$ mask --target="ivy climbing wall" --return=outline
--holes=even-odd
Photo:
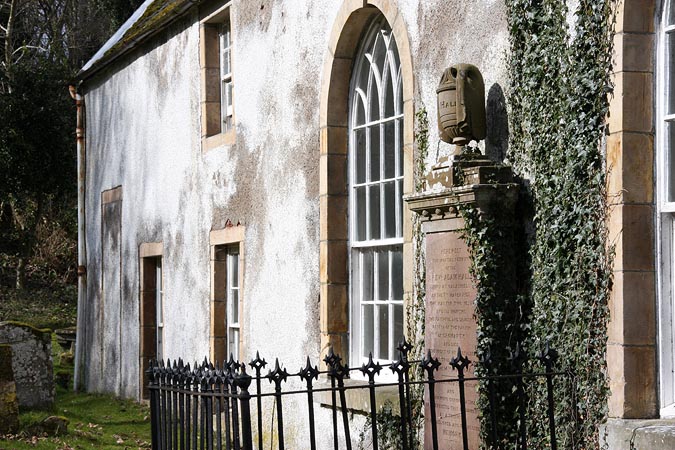
[[[524,180],[521,204],[531,212],[527,248],[529,255],[520,271],[530,280],[520,288],[530,298],[529,337],[525,345],[534,350],[548,339],[561,355],[559,369],[572,371],[573,377],[570,383],[559,385],[557,414],[561,448],[594,448],[598,446],[598,425],[607,415],[608,382],[606,376],[606,350],[609,294],[611,286],[611,249],[607,245],[607,227],[606,167],[604,157],[604,141],[612,65],[612,40],[615,0],[580,0],[570,12],[566,3],[555,0],[506,0],[511,49],[509,58],[510,86],[508,93],[510,134],[508,160]],[[533,446],[537,448],[546,446],[544,434],[540,439],[534,429]],[[532,414],[543,411],[532,394]]]

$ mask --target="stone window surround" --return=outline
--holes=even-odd
[[[210,360],[221,362],[230,357],[227,353],[227,330],[225,318],[227,317],[226,305],[227,301],[226,294],[226,278],[227,274],[226,259],[219,257],[218,247],[232,245],[239,245],[239,322],[240,326],[239,333],[239,355],[246,355],[246,336],[244,310],[243,304],[245,300],[244,272],[245,266],[245,225],[232,225],[229,221],[225,228],[210,231],[210,299],[209,303],[210,319],[209,346]]]
[[[232,26],[232,0],[213,11],[208,10],[200,11],[200,17],[203,12],[205,16],[200,18],[199,60],[200,64],[200,102],[201,142],[202,152],[207,152],[218,147],[233,145],[236,140],[236,116],[234,111],[232,117],[232,128],[222,133],[221,98],[220,49],[219,25],[226,20],[230,20],[231,28],[231,47],[233,47],[234,26]],[[232,80],[234,80],[234,52],[231,52]],[[233,111],[235,94],[233,93]]]
[[[347,214],[348,203],[347,180],[348,128],[348,113],[349,91],[352,63],[358,47],[362,33],[376,15],[381,14],[387,19],[397,43],[402,70],[404,123],[403,140],[404,173],[403,190],[404,196],[413,192],[413,157],[414,121],[412,57],[406,25],[395,0],[344,0],[333,25],[323,69],[320,114],[320,353],[325,354],[332,345],[335,352],[345,357],[351,353],[349,348],[348,241]],[[403,269],[404,299],[409,300],[412,294],[413,278],[412,215],[404,202],[403,227]]]
[[[156,279],[155,275],[156,265],[156,258],[163,257],[163,243],[158,241],[153,243],[141,243],[139,247],[139,277],[140,281],[139,306],[139,382],[140,398],[145,399],[149,398],[149,394],[145,372],[149,366],[150,360],[156,358]],[[152,276],[147,276],[148,272],[152,272]]]

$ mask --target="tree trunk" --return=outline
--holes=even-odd
[[[26,268],[25,270],[26,263],[26,259],[23,257],[19,257],[18,262],[16,268],[16,284],[15,286],[17,290],[23,290],[25,287]]]

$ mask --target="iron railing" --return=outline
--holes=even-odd
[[[331,349],[324,359],[327,369],[322,371],[307,358],[306,366],[291,374],[276,360],[274,369],[262,374],[267,362],[258,355],[249,364],[252,374],[247,373],[246,365],[231,359],[220,366],[207,361],[191,366],[182,361],[152,362],[149,369],[152,449],[246,450],[263,449],[263,398],[273,399],[275,406],[272,417],[276,424],[276,438],[273,448],[285,449],[283,399],[293,395],[305,395],[307,404],[308,448],[315,450],[317,446],[315,415],[315,402],[322,393],[329,393],[332,419],[332,443],[334,449],[352,450],[351,413],[346,394],[349,390],[367,390],[369,408],[367,412],[373,450],[378,450],[378,429],[377,390],[396,387],[398,399],[399,445],[403,450],[412,450],[418,437],[412,418],[411,390],[421,386],[425,387],[426,413],[425,423],[431,427],[431,438],[424,444],[438,450],[439,442],[436,392],[440,384],[457,383],[462,436],[461,445],[464,450],[469,450],[469,434],[467,430],[467,403],[465,394],[467,383],[482,383],[486,400],[489,428],[485,433],[490,448],[500,449],[506,446],[503,440],[503,418],[498,417],[498,390],[500,382],[508,381],[518,400],[515,407],[517,419],[515,448],[526,449],[528,437],[526,391],[527,380],[538,379],[545,384],[548,442],[552,450],[557,449],[554,395],[554,379],[564,373],[553,370],[558,354],[547,346],[537,357],[544,371],[494,376],[467,376],[470,362],[459,350],[449,362],[457,377],[436,379],[435,374],[443,364],[429,353],[421,360],[407,360],[411,345],[404,342],[398,347],[400,360],[381,365],[371,359],[359,368],[348,368]],[[301,382],[304,388],[283,390],[293,378]],[[352,372],[361,372],[361,381],[345,383]],[[393,374],[379,382],[384,368]],[[263,389],[263,381],[273,385],[269,392]],[[491,363],[489,357],[480,362],[487,368]],[[252,432],[254,420],[257,426],[257,437]],[[318,382],[321,375],[328,377],[326,382]],[[413,370],[417,370],[418,377],[412,380]],[[517,351],[512,360],[519,359]],[[252,415],[252,403],[256,406]]]

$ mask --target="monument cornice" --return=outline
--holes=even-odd
[[[410,209],[421,216],[424,221],[430,221],[459,218],[461,206],[473,206],[483,215],[492,213],[497,208],[506,208],[511,211],[517,199],[519,187],[517,183],[498,183],[494,184],[478,184],[459,186],[424,192],[405,197]]]

